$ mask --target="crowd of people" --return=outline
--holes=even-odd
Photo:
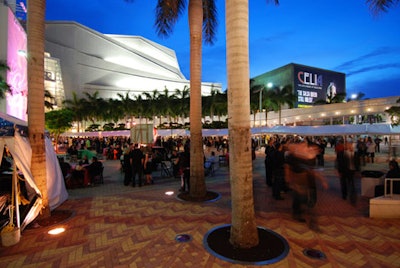
[[[298,136],[280,136],[276,135],[269,138],[266,143],[265,150],[265,175],[266,183],[271,189],[274,200],[283,200],[282,193],[291,192],[293,196],[292,201],[293,216],[296,220],[304,221],[302,214],[305,210],[313,208],[316,203],[316,185],[318,181],[324,187],[328,187],[320,170],[325,164],[324,158],[326,147],[330,145],[334,149],[336,156],[335,165],[340,183],[341,196],[344,200],[349,199],[351,203],[356,203],[356,194],[354,182],[354,174],[368,163],[375,163],[375,152],[380,152],[381,138],[364,137],[355,140],[351,137],[344,138],[340,137],[303,139]],[[74,139],[70,145],[69,153],[74,154],[74,150],[90,148],[107,159],[120,159],[124,176],[124,185],[139,186],[154,184],[152,173],[161,161],[168,160],[171,164],[172,176],[182,180],[178,191],[190,191],[190,139],[181,137],[164,139],[160,138],[150,146],[142,146],[131,143],[129,138],[118,137],[101,139],[97,138],[87,139]],[[229,147],[229,141],[221,137],[206,137],[203,141],[205,155],[209,155],[209,159],[204,156],[204,167],[206,172],[213,172],[213,165],[216,161],[216,152],[220,155],[228,155]],[[93,163],[81,163],[87,171],[82,179],[84,185],[93,183],[93,172],[90,167],[94,163],[100,163],[96,157],[92,157]],[[386,177],[400,177],[400,172],[397,162],[393,160],[389,163],[389,171]],[[378,185],[376,191],[376,195],[383,195],[383,185]],[[259,145],[257,141],[252,140],[252,152]],[[393,190],[400,193],[397,183]],[[82,161],[86,160],[87,156],[83,155]],[[153,150],[161,147],[163,151]],[[75,171],[80,168],[76,166]],[[68,171],[65,176],[69,176]]]
[[[75,164],[74,163],[70,164],[64,160],[64,157],[60,157],[59,160],[60,167],[65,181],[66,187],[70,189],[75,188],[91,186],[95,185],[97,183],[103,183],[103,173],[104,167],[101,161],[99,161],[97,157],[93,156],[90,164],[88,158],[85,157],[84,159]]]
[[[272,195],[275,200],[281,200],[285,199],[281,195],[282,192],[292,192],[292,208],[293,218],[298,221],[304,222],[303,213],[307,208],[313,208],[316,203],[316,181],[319,181],[324,188],[327,188],[327,183],[316,167],[323,165],[324,163],[323,159],[324,149],[326,145],[322,139],[317,139],[314,141],[307,139],[302,139],[298,137],[284,137],[274,136],[269,139],[265,149],[265,164],[266,184],[272,188]]]
[[[266,184],[272,189],[272,197],[276,200],[283,200],[281,193],[288,192],[292,192],[293,197],[292,206],[293,216],[296,220],[303,221],[302,213],[308,208],[314,207],[316,203],[316,182],[320,182],[323,187],[327,187],[327,184],[323,176],[321,171],[325,164],[324,156],[326,148],[329,144],[334,150],[336,155],[335,164],[340,185],[341,196],[344,200],[349,199],[352,204],[356,203],[356,192],[354,179],[355,173],[361,170],[361,166],[365,166],[368,163],[374,163],[375,153],[380,151],[380,144],[382,141],[378,136],[374,139],[371,137],[361,137],[356,140],[352,137],[332,137],[328,139],[320,138],[302,138],[297,136],[287,137],[281,137],[277,135],[269,139],[265,147],[265,172]],[[387,178],[400,178],[400,171],[397,163],[394,159],[389,162],[389,171],[386,175]],[[384,185],[378,185],[375,190],[375,196],[384,195],[383,191]],[[395,182],[393,188],[394,193],[400,193],[400,182]]]
[[[190,146],[190,140],[188,137],[164,138],[159,136],[153,144],[144,146],[139,144],[132,143],[129,137],[88,137],[84,138],[68,138],[58,142],[60,144],[67,147],[66,151],[72,165],[64,160],[60,161],[65,179],[68,187],[73,188],[80,186],[93,185],[92,180],[89,175],[84,176],[82,170],[84,171],[90,160],[99,156],[107,160],[120,160],[122,170],[124,174],[124,185],[138,186],[154,184],[152,173],[159,167],[161,162],[166,161],[171,161],[173,176],[181,179],[180,191],[189,191],[190,187],[190,154],[189,150]],[[220,137],[206,137],[203,141],[205,151],[211,156],[207,160],[205,157],[205,171],[209,174],[213,173],[214,163],[216,160],[215,151],[228,156],[228,143],[227,139]]]

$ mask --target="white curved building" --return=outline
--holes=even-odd
[[[105,35],[75,22],[65,21],[47,21],[45,35],[45,50],[53,57],[59,59],[66,99],[70,99],[74,91],[82,98],[82,91],[92,94],[98,90],[100,97],[118,99],[118,93],[125,95],[126,91],[136,95],[156,90],[162,91],[166,88],[172,93],[177,89],[181,90],[190,86],[190,81],[186,79],[180,70],[178,61],[173,50],[139,36],[113,35]],[[202,96],[210,93],[212,89],[221,90],[221,83],[202,83]]]

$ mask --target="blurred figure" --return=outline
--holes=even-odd
[[[273,163],[273,159],[275,151],[274,142],[276,141],[272,138],[271,138],[266,146],[265,151],[265,166],[266,182],[267,186],[272,186],[272,181]]]
[[[325,162],[324,161],[324,157],[326,145],[326,141],[323,139],[319,138],[316,143],[319,147],[320,148],[320,152],[317,156],[317,165],[323,167],[324,167]]]
[[[170,155],[170,160],[172,164],[172,166],[173,174],[174,178],[179,178],[180,174],[179,157],[177,150],[173,150],[172,153],[171,157]]]
[[[178,191],[185,192],[187,188],[188,193],[190,190],[190,149],[189,145],[184,147],[184,152],[181,152],[179,156],[179,161],[181,177],[181,187]]]
[[[368,162],[374,163],[375,151],[375,146],[376,146],[374,142],[371,137],[368,137],[367,140],[366,144],[367,146],[367,158]]]
[[[207,158],[205,158],[204,164],[205,174],[206,176],[215,174],[214,173],[214,166],[217,160],[214,151],[211,151],[211,155]]]
[[[356,149],[357,152],[356,156],[358,157],[358,163],[357,161],[356,162],[356,168],[360,169],[359,168],[360,165],[365,166],[366,164],[367,146],[365,141],[363,138],[359,138],[359,139],[357,142]]]
[[[123,156],[122,167],[124,174],[124,185],[127,186],[128,186],[131,180],[132,176],[132,170],[130,158],[131,148],[133,145],[131,144],[124,149]]]
[[[355,204],[356,199],[356,195],[354,181],[355,166],[354,157],[354,153],[353,144],[349,141],[345,143],[341,140],[335,148],[336,154],[337,155],[336,160],[336,164],[337,170],[339,174],[341,187],[342,199],[346,200],[348,195],[350,196],[350,201]]]
[[[150,147],[147,147],[146,149],[146,153],[144,154],[144,158],[143,169],[145,177],[145,185],[155,184],[152,178],[153,163],[152,162],[152,151]]]
[[[103,165],[99,160],[98,162],[98,158],[94,156],[92,159],[92,163],[85,167],[88,172],[90,180],[90,183],[93,184],[95,183],[94,178],[97,176],[101,175],[103,171]]]
[[[315,158],[320,152],[318,146],[314,145],[310,145],[306,142],[297,143],[289,144],[286,156],[285,173],[285,179],[291,189],[292,189],[293,197],[292,207],[293,217],[296,221],[303,222],[307,222],[303,216],[304,210],[307,210],[310,218],[309,223],[310,228],[318,228],[317,226],[316,219],[311,210],[316,204],[317,199],[316,182],[316,178],[320,181],[323,187],[327,190],[328,186],[324,178],[313,168],[315,164]]]
[[[273,163],[272,180],[272,188],[273,198],[276,200],[284,200],[281,196],[281,191],[285,189],[284,170],[285,159],[285,155],[284,148],[282,143],[276,143],[275,146],[276,147],[273,159]]]
[[[64,157],[60,157],[62,158],[58,158],[60,167],[63,175],[64,180],[67,180],[71,175],[72,169],[71,165],[67,162],[65,162]],[[3,161],[2,164],[3,166]]]
[[[135,143],[134,148],[130,153],[130,162],[132,169],[132,186],[135,187],[136,185],[136,177],[138,177],[138,183],[140,188],[142,186],[143,166],[144,159],[144,155],[140,148],[139,144]]]

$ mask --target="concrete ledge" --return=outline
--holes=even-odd
[[[400,218],[400,195],[396,194],[394,194],[390,196],[381,196],[374,198],[370,199],[370,212],[369,214],[370,218]]]

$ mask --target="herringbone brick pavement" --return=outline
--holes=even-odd
[[[134,188],[123,186],[118,161],[106,161],[105,184],[90,188],[70,190],[70,198],[56,210],[74,210],[74,216],[60,225],[66,227],[66,232],[56,236],[47,235],[48,228],[26,229],[22,234],[21,241],[15,246],[0,248],[0,267],[204,267],[252,267],[244,265],[229,263],[211,255],[203,246],[204,235],[214,227],[229,223],[231,219],[229,172],[227,167],[218,168],[215,175],[207,178],[207,189],[221,194],[221,199],[215,202],[205,203],[191,203],[178,200],[175,195],[169,196],[164,193],[169,190],[177,192],[179,181],[171,178],[160,178],[154,173],[155,185]],[[266,267],[400,267],[400,219],[372,219],[368,217],[368,198],[359,197],[355,206],[340,198],[338,180],[333,167],[332,161],[326,165],[324,172],[329,183],[329,190],[318,190],[318,205],[310,212],[307,219],[316,219],[317,227],[294,221],[291,217],[291,193],[283,194],[285,200],[279,201],[272,199],[271,189],[265,186],[263,156],[260,152],[254,163],[254,195],[257,224],[280,234],[287,240],[290,247],[288,256],[282,260]],[[321,260],[308,257],[303,254],[305,248],[319,249],[325,254],[326,258]],[[179,234],[189,234],[193,239],[188,242],[179,242],[174,239]],[[387,164],[383,161],[370,167],[385,168]],[[358,190],[360,181],[358,176],[357,183]]]

